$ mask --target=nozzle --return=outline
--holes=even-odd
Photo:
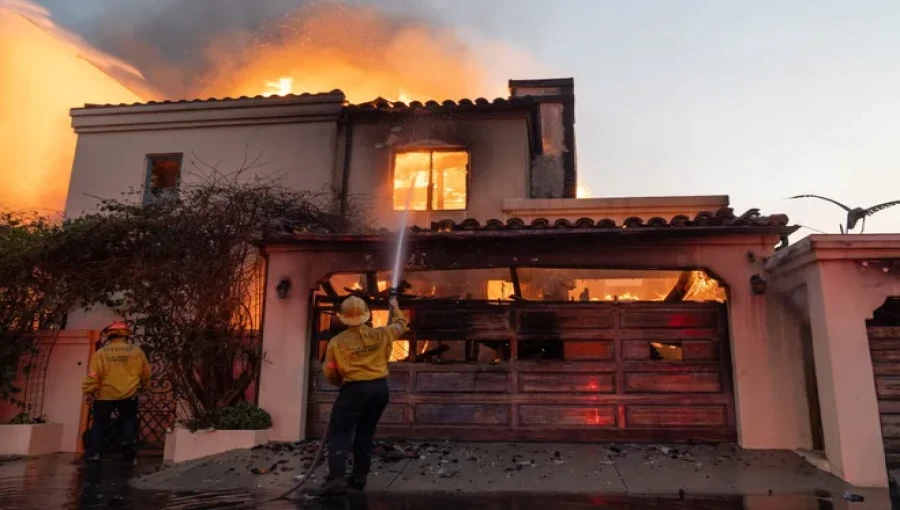
[[[393,287],[392,287],[388,289],[388,297],[390,298],[394,298],[399,296],[399,292],[397,288]]]

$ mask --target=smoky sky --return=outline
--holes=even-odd
[[[151,85],[169,99],[187,98],[203,87],[202,80],[215,64],[208,54],[212,44],[220,54],[223,50],[239,65],[243,50],[253,44],[272,42],[285,32],[277,30],[290,20],[303,15],[303,8],[324,4],[346,5],[358,8],[374,8],[390,14],[390,22],[399,25],[414,23],[440,26],[441,22],[436,12],[412,0],[355,1],[299,0],[41,0],[37,2],[50,10],[54,21],[75,32],[97,48],[126,61],[141,71]]]

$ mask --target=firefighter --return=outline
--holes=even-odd
[[[150,380],[151,372],[150,365],[142,349],[128,341],[132,333],[126,323],[118,321],[105,328],[101,334],[104,344],[93,356],[90,362],[89,371],[83,382],[82,390],[85,395],[93,398],[92,410],[93,422],[89,438],[89,443],[85,458],[89,462],[96,462],[100,459],[106,432],[113,410],[117,410],[121,426],[121,438],[126,457],[130,462],[136,459],[136,445],[135,441],[138,413],[138,391],[142,388],[147,388]]]
[[[330,342],[326,351],[324,371],[326,378],[333,384],[340,387],[339,395],[332,408],[329,428],[327,434],[329,457],[329,472],[324,485],[318,492],[322,495],[334,495],[344,493],[347,489],[364,490],[370,468],[375,429],[382,414],[389,401],[389,391],[386,379],[393,343],[408,330],[407,320],[399,309],[396,293],[392,292],[389,299],[390,311],[389,325],[381,328],[373,328],[367,325],[371,315],[367,304],[360,297],[350,296],[342,302],[338,316],[340,321],[349,328],[335,336]],[[352,449],[353,467],[350,477],[345,480],[346,458]]]

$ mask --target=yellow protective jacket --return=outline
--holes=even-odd
[[[326,352],[324,371],[326,377],[332,384],[339,386],[347,382],[374,380],[386,377],[389,373],[388,364],[392,350],[392,343],[408,330],[407,320],[399,310],[391,309],[390,325],[380,328],[372,328],[366,325],[352,327],[338,334],[329,342]]]
[[[150,365],[142,349],[120,338],[116,338],[111,340],[94,354],[90,362],[89,371],[83,382],[82,388],[84,395],[92,395],[97,400],[106,401],[127,399],[133,397],[139,389],[148,387],[151,375]]]

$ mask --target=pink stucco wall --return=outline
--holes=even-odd
[[[862,261],[900,258],[900,234],[877,234],[873,235],[813,235],[777,254],[765,263],[767,272],[775,288],[803,320],[807,320],[811,328],[815,368],[826,457],[832,472],[855,485],[871,487],[888,487],[878,404],[865,320],[890,296],[900,296],[900,278],[896,275],[866,269]]]
[[[523,260],[538,256],[543,263],[552,265],[554,260],[611,267],[635,268],[658,267],[708,268],[728,284],[731,346],[739,441],[745,448],[803,448],[809,445],[808,433],[804,431],[809,411],[800,404],[802,383],[794,374],[802,371],[802,364],[785,340],[768,335],[768,318],[769,304],[766,297],[753,295],[749,281],[752,275],[762,271],[762,260],[773,253],[777,238],[772,236],[671,240],[654,246],[600,246],[592,253],[562,253],[545,243],[535,242],[528,253],[517,253]],[[370,269],[389,266],[388,255],[351,250],[327,251],[318,245],[315,249],[288,245],[269,247],[269,268],[266,312],[264,322],[264,350],[268,362],[264,363],[260,388],[260,405],[274,415],[273,439],[295,441],[305,437],[309,374],[310,340],[308,310],[310,291],[318,280],[333,271]],[[292,286],[287,299],[277,299],[274,288],[282,278],[291,279]],[[753,261],[748,261],[748,251],[755,254]]]

